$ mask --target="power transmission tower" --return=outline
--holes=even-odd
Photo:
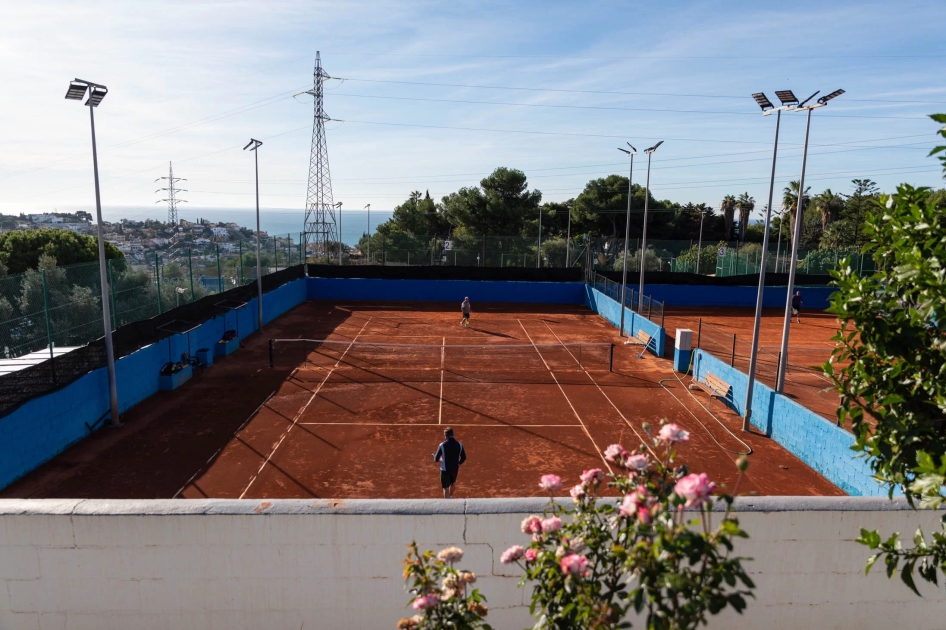
[[[314,96],[314,118],[309,169],[306,211],[304,225],[305,243],[312,243],[314,252],[318,258],[328,259],[330,252],[330,244],[338,241],[332,190],[324,122],[332,119],[324,113],[323,100],[323,83],[331,78],[321,66],[320,54],[317,50],[313,79],[313,89],[305,93]]]
[[[167,198],[159,200],[155,203],[167,202],[168,206],[168,223],[175,226],[178,224],[177,207],[177,203],[185,203],[188,201],[181,199],[177,199],[176,194],[179,192],[187,192],[187,190],[176,188],[176,183],[182,181],[186,181],[186,178],[175,178],[173,175],[173,168],[171,162],[169,162],[169,176],[156,179],[155,182],[163,180],[167,182],[167,187],[160,188],[154,192],[167,191]]]

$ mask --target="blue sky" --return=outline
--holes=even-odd
[[[103,205],[131,217],[162,216],[154,179],[167,174],[167,161],[174,160],[176,175],[188,178],[182,217],[202,207],[245,209],[253,206],[252,160],[241,148],[251,136],[265,141],[260,153],[261,201],[264,209],[295,208],[304,208],[312,118],[311,100],[291,96],[310,87],[315,50],[320,50],[325,68],[336,80],[327,83],[328,141],[335,199],[348,208],[390,209],[417,188],[437,197],[476,182],[497,166],[520,167],[548,201],[577,196],[588,179],[626,170],[626,161],[616,149],[628,140],[640,149],[665,139],[654,158],[650,185],[656,197],[718,205],[723,195],[750,192],[761,210],[767,193],[774,119],[762,117],[750,93],[790,88],[800,97],[841,88],[848,92],[813,115],[807,179],[813,190],[849,191],[853,177],[869,177],[889,191],[900,181],[942,187],[939,164],[927,156],[937,127],[925,114],[946,111],[946,4],[941,1],[882,3],[584,2],[405,2],[84,2],[4,3],[0,8],[0,62],[8,89],[0,93],[4,146],[0,156],[1,213],[89,208],[94,204],[87,110],[63,97],[69,80],[78,77],[108,85],[110,93],[96,113]],[[784,116],[776,191],[800,174],[804,115]],[[634,181],[643,182],[645,160],[637,158]]]

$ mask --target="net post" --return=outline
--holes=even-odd
[[[268,343],[269,349],[269,357],[270,367],[273,368],[274,366],[274,344],[273,339],[269,339]]]
[[[698,320],[698,326],[697,345],[697,349],[700,349],[701,332],[702,324],[702,320],[700,317]]]
[[[613,342],[610,344],[609,353],[609,372],[613,372],[613,358],[615,345]]]
[[[733,334],[732,350],[731,357],[731,362],[729,366],[734,367],[735,354],[736,350],[736,334]]]

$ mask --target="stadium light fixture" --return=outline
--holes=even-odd
[[[788,349],[792,309],[792,301],[798,257],[798,249],[801,236],[801,227],[803,220],[804,183],[810,130],[811,114],[814,109],[824,106],[830,101],[845,92],[839,89],[809,105],[805,104],[816,96],[816,92],[797,107],[794,111],[807,111],[807,117],[803,156],[795,216],[795,223],[793,227],[792,252],[789,267],[789,276],[787,284],[786,303],[783,324],[783,330],[776,384],[776,391],[782,393],[784,388],[785,374],[788,362]]]
[[[646,253],[646,247],[647,225],[649,205],[649,182],[651,166],[651,158],[656,149],[665,141],[661,140],[651,147],[645,150],[648,157],[648,164],[645,189],[645,201],[642,236],[641,247],[641,260],[639,276],[639,296],[638,313],[643,313],[643,308],[644,284]]]
[[[753,331],[748,373],[748,382],[743,420],[743,431],[749,431],[751,426],[751,408],[757,363],[760,332],[761,312],[763,301],[771,219],[780,124],[780,117],[782,110],[792,110],[797,107],[798,102],[791,90],[782,90],[775,92],[783,106],[776,108],[763,109],[763,115],[768,115],[774,111],[777,113],[768,202],[765,208],[765,220],[763,234],[762,255],[759,274],[757,297],[754,316]],[[758,94],[752,96],[759,102]],[[778,262],[778,253],[776,259],[776,266]]]
[[[101,85],[76,79],[70,82],[65,99],[70,100],[81,100],[89,91],[89,98],[85,104],[89,107],[92,143],[93,165],[97,218],[98,249],[104,337],[106,353],[111,418],[109,426],[116,427],[121,426],[119,410],[112,331],[107,266],[101,205],[99,177],[97,163],[97,150],[94,121],[94,108],[98,106],[107,93],[107,88]],[[54,351],[51,345],[50,352],[52,357]]]
[[[625,232],[622,278],[622,285],[620,319],[619,336],[624,336],[624,328],[626,299],[627,277],[628,246],[629,236],[630,218],[632,203],[632,181],[634,156],[637,152],[636,148],[628,142],[626,143],[631,150],[618,147],[618,150],[626,154],[630,157],[630,165],[628,187],[628,197]]]
[[[261,251],[259,196],[258,155],[258,149],[263,143],[260,141],[251,138],[243,150],[249,150],[254,153],[256,196],[256,267],[258,302],[258,328],[261,332],[263,328],[263,307],[261,274]]]

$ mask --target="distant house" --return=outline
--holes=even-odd
[[[201,245],[204,244],[208,244],[212,241],[206,238],[198,238],[194,240],[195,244]]]
[[[210,229],[215,237],[227,237],[229,233],[228,232],[227,228],[223,227],[214,227]]]

